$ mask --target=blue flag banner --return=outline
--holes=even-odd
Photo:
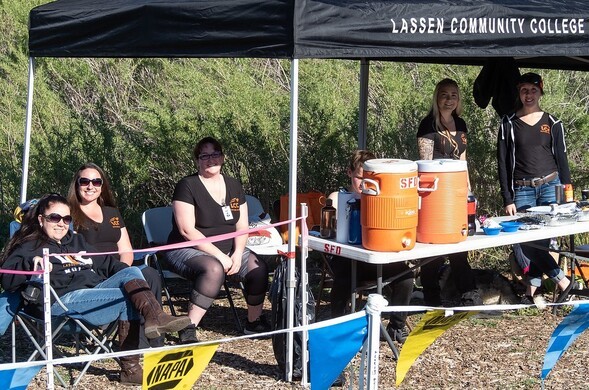
[[[580,305],[575,305],[574,309],[566,316],[553,332],[549,341],[544,361],[541,376],[541,380],[545,379],[558,360],[572,343],[589,327],[589,304],[584,304]]]
[[[309,335],[310,370],[311,388],[315,390],[329,389],[331,385],[360,349],[367,337],[367,316],[363,316],[352,320],[316,329],[310,330]]]
[[[37,374],[44,365],[38,365],[29,367],[13,369],[4,370],[0,370],[0,388],[8,390],[25,390],[30,382]]]

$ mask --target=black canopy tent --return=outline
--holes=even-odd
[[[483,65],[489,57],[514,57],[520,67],[589,70],[589,25],[586,25],[589,15],[589,5],[586,1],[518,0],[417,0],[401,1],[301,0],[295,6],[295,58],[362,58],[455,64]]]
[[[490,57],[514,57],[518,65],[527,67],[584,70],[589,70],[588,28],[589,6],[584,0],[557,1],[553,0],[398,0],[364,1],[340,0],[192,0],[106,0],[99,2],[88,0],[60,0],[35,8],[30,13],[29,48],[31,57],[234,57],[382,59],[404,61],[481,65]]]
[[[26,199],[29,148],[34,77],[34,57],[244,57],[283,58],[291,60],[291,132],[289,188],[290,197],[289,216],[295,215],[297,151],[298,58],[336,58],[361,60],[359,145],[364,147],[366,129],[365,112],[368,83],[368,61],[372,59],[476,65],[484,65],[489,58],[513,57],[518,65],[527,67],[589,70],[589,7],[585,1],[529,0],[391,0],[369,1],[332,0],[144,0],[59,0],[34,8],[30,13],[29,40],[29,84],[21,192],[21,202]],[[295,229],[291,225],[289,241],[293,246]],[[288,277],[294,281],[294,268]],[[288,344],[292,347],[292,333]]]
[[[399,0],[362,1],[344,0],[183,0],[104,0],[98,4],[91,0],[59,0],[35,8],[30,12],[29,47],[31,58],[40,57],[245,57],[298,59],[307,58],[361,59],[359,146],[364,148],[366,139],[366,107],[368,84],[369,59],[473,65],[483,65],[491,58],[513,58],[518,67],[589,70],[589,7],[585,0],[571,0],[564,2],[553,0]],[[24,174],[21,198],[26,194],[26,171]]]

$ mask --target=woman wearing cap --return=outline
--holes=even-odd
[[[86,163],[77,170],[71,181],[67,198],[72,211],[75,231],[84,236],[86,242],[101,252],[123,252],[113,256],[129,266],[133,265],[134,258],[130,238],[123,219],[118,209],[108,177],[102,168],[93,163]],[[142,264],[139,268],[143,276],[149,285],[152,292],[160,304],[162,300],[162,285],[160,276],[156,269]],[[143,319],[140,334],[140,348],[159,347],[165,345],[163,336],[149,340],[144,336]]]
[[[559,184],[571,184],[571,179],[567,157],[563,123],[541,109],[539,103],[543,93],[543,82],[541,76],[535,73],[526,73],[519,77],[517,88],[519,94],[514,113],[503,117],[498,133],[497,148],[498,169],[502,196],[506,214],[513,215],[530,207],[556,203],[555,186]],[[534,293],[541,284],[542,272],[550,277],[562,292],[557,301],[562,301],[568,293],[572,285],[548,251],[522,245],[513,249],[520,259],[520,263],[530,260],[529,268],[524,269],[529,284],[524,302],[528,303],[533,300]],[[535,243],[548,248],[550,240],[543,240]]]
[[[453,79],[443,79],[435,86],[430,112],[421,122],[417,134],[417,138],[420,160],[426,160],[439,159],[466,160],[467,134],[467,127],[465,122],[460,116],[462,109],[458,84]],[[454,282],[461,295],[461,305],[468,306],[484,304],[476,287],[475,277],[468,261],[468,252],[462,252],[448,255]],[[438,306],[442,305],[439,280],[440,268],[445,263],[445,257],[438,257],[422,266],[420,270],[425,304],[432,306]],[[470,191],[470,182],[467,174],[467,184]]]

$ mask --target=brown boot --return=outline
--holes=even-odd
[[[143,371],[139,361],[141,356],[137,355],[130,356],[124,356],[119,358],[119,363],[121,367],[120,376],[120,383],[124,385],[141,385],[143,378]],[[119,321],[118,328],[120,351],[128,351],[138,349],[139,341],[139,321]]]
[[[126,283],[124,287],[134,307],[144,316],[145,320],[144,328],[145,336],[149,339],[154,339],[165,333],[176,332],[191,324],[190,320],[187,316],[177,317],[169,315],[162,310],[161,305],[157,302],[146,281],[141,279],[135,279]]]

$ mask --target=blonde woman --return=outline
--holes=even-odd
[[[467,136],[467,127],[465,122],[460,116],[462,108],[458,84],[452,79],[443,79],[436,86],[434,90],[431,109],[427,116],[421,121],[417,135],[419,154],[420,160],[443,159],[466,160]],[[467,252],[448,255],[451,267],[454,283],[461,294],[461,305],[479,305],[483,303],[476,286],[474,275],[467,259]],[[425,303],[436,307],[441,305],[439,278],[439,271],[445,260],[444,256],[433,260],[421,267],[421,280]],[[470,180],[467,185],[470,191]]]

